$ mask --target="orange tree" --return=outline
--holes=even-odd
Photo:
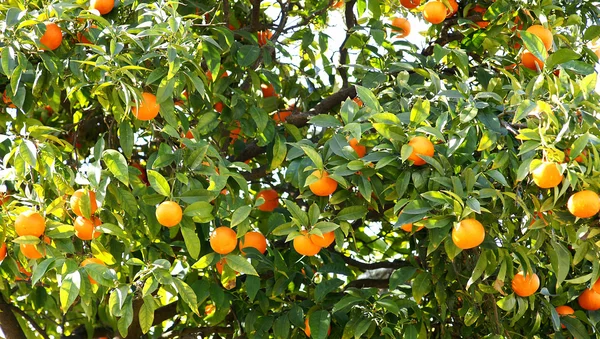
[[[210,1],[8,0],[0,3],[0,90],[4,95],[0,115],[0,258],[0,328],[8,338],[192,337],[263,338],[319,338],[594,337],[600,313],[598,198],[600,172],[597,73],[600,10],[596,1],[446,0],[442,1],[328,0],[287,1],[229,0]],[[416,17],[428,20],[423,49],[414,44]]]

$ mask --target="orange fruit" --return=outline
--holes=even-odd
[[[521,64],[525,67],[534,71],[538,71],[538,69],[543,69],[545,63],[528,51],[523,51],[522,55],[521,56]]]
[[[582,293],[578,298],[578,303],[583,309],[591,311],[595,311],[600,309],[600,294],[595,292],[593,289],[585,289]]]
[[[82,263],[81,261],[80,267],[83,267],[90,264],[96,264],[100,265],[105,266],[105,263],[101,260],[97,258],[94,257],[83,260]],[[97,284],[97,283],[92,277],[88,275],[89,280],[91,284]]]
[[[420,166],[426,164],[426,161],[421,158],[420,155],[425,155],[433,158],[434,152],[434,147],[432,142],[428,138],[421,136],[416,136],[409,141],[408,145],[412,147],[412,153],[407,159],[413,161],[414,165]]]
[[[11,99],[7,96],[7,93],[6,88],[3,93],[3,94],[2,98],[4,103],[8,105],[9,108],[16,108],[16,105],[13,104]]]
[[[46,224],[44,217],[38,213],[32,210],[29,210],[22,213],[16,218],[15,223],[15,230],[18,236],[32,236],[39,237],[43,234],[45,230]]]
[[[411,31],[411,27],[410,23],[407,19],[403,18],[394,18],[392,21],[392,32],[395,32],[400,33],[395,36],[398,38],[403,38],[409,35]]]
[[[78,216],[84,216],[80,209],[80,201],[82,196],[84,195],[85,191],[84,189],[80,189],[75,191],[73,195],[71,196],[70,201],[70,206],[73,212]],[[98,208],[94,191],[88,191],[90,203],[90,214],[94,214]]]
[[[60,28],[54,23],[49,22],[45,23],[46,29],[44,33],[40,39],[40,43],[42,44],[41,50],[55,50],[61,45],[62,41],[62,32]]]
[[[511,284],[513,290],[516,295],[523,297],[527,297],[533,294],[537,291],[540,286],[540,281],[538,276],[534,273],[530,275],[524,276],[524,272],[518,272],[514,277]]]
[[[307,231],[302,231],[302,234],[298,236],[293,239],[293,246],[297,253],[306,256],[313,256],[317,254],[321,249],[321,247],[317,245],[312,241],[310,236],[307,233]]]
[[[340,0],[332,4],[332,8],[338,9],[343,7],[345,3],[344,0]]]
[[[314,234],[309,235],[310,239],[313,243],[314,244],[320,247],[325,248],[329,247],[335,240],[335,235],[333,231],[323,233],[323,236],[321,236]]]
[[[226,258],[221,258],[216,264],[215,266],[219,274],[222,274],[224,267],[224,266],[227,262]],[[237,272],[236,273],[237,275]]]
[[[20,250],[21,252],[26,258],[31,259],[37,259],[41,258],[45,256],[45,250],[42,250],[42,252],[38,251],[35,244],[20,244]]]
[[[168,227],[172,227],[178,224],[182,219],[182,210],[180,206],[176,202],[170,201],[165,201],[158,206],[155,213],[157,219],[159,223],[163,226]]]
[[[237,236],[236,232],[232,229],[226,226],[222,226],[215,229],[210,235],[210,239],[209,241],[212,249],[217,253],[225,255],[233,251],[237,244]]]
[[[309,184],[309,188],[314,195],[321,196],[328,196],[337,190],[338,182],[330,178],[328,172],[325,171],[315,170],[311,175],[319,179],[311,184]]]
[[[139,102],[139,106],[132,107],[132,112],[135,117],[139,120],[145,121],[154,119],[158,114],[160,109],[160,105],[155,101],[157,100],[155,95],[151,93],[147,92],[143,92],[141,100]]]
[[[458,4],[456,1],[457,0],[448,0],[448,2],[451,8],[447,8],[447,12],[446,16],[447,18],[452,16],[458,12],[459,5]]]
[[[400,0],[401,5],[408,9],[413,9],[419,6],[421,2],[421,0]]]
[[[209,315],[214,314],[216,310],[216,306],[213,304],[209,304],[205,306],[205,315]]]
[[[469,11],[470,13],[477,12],[475,13],[480,13],[482,18],[484,16],[487,10],[487,9],[479,5],[477,5]],[[485,28],[490,25],[488,21],[476,21],[478,22],[474,22],[481,28]]]
[[[480,222],[475,219],[464,219],[457,226],[453,227],[452,232],[452,240],[456,246],[462,249],[470,249],[479,246],[483,241],[485,237],[485,230],[483,226]]]
[[[533,180],[538,187],[546,189],[547,188],[552,188],[558,186],[562,182],[563,176],[560,172],[557,164],[553,162],[548,162],[544,161],[542,164],[535,168],[532,172],[532,176]]]
[[[230,135],[229,136],[231,140],[232,138],[232,143],[239,138],[239,136],[241,132],[240,122],[239,121],[235,121],[235,122],[238,127],[230,131]]]
[[[261,90],[264,98],[273,97],[273,96],[277,96],[277,94],[272,84],[261,84]]]
[[[309,337],[311,336],[311,332],[309,324],[309,320],[308,316],[305,320],[305,327],[304,331],[307,337]],[[331,333],[331,326],[329,326],[328,333],[328,337]]]
[[[444,21],[446,17],[447,12],[447,8],[442,2],[438,1],[430,1],[424,6],[423,11],[423,16],[425,20],[433,24],[438,24]]]
[[[583,163],[584,161],[584,156],[587,156],[587,152],[585,150],[583,151],[573,160],[579,163]],[[569,161],[570,151],[570,149],[566,149],[564,153],[565,153],[566,157],[566,161]]]
[[[91,0],[90,3],[90,9],[96,9],[102,15],[109,14],[107,13],[111,12],[114,7],[114,0]]]
[[[263,204],[262,204],[257,208],[262,211],[271,212],[276,208],[278,207],[279,203],[278,199],[279,195],[278,195],[277,191],[276,191],[272,189],[267,189],[269,190],[264,190],[260,192],[255,196],[257,200],[262,197],[264,200]]]
[[[90,43],[92,42],[88,39],[86,37],[82,32],[78,32],[77,34],[77,38],[80,43],[92,44]],[[89,29],[92,28],[97,28],[97,25],[91,25],[90,28],[86,28],[85,31],[85,32],[89,32]],[[49,107],[48,105],[47,107]]]
[[[266,31],[261,31],[257,32],[257,34],[258,42],[259,46],[263,46],[267,44],[267,41],[271,39],[273,35],[273,33],[269,30],[264,30]]]
[[[20,262],[17,262],[17,264],[19,272],[26,276],[27,278],[27,280],[30,276],[31,278],[32,272],[28,271],[22,266]],[[15,281],[22,281],[23,279],[18,276],[16,276],[15,279]]]
[[[81,216],[78,216],[75,221],[74,226],[75,230],[75,234],[79,239],[84,240],[91,240],[99,237],[101,233],[95,230],[96,226],[98,226],[102,224],[101,220],[96,217],[92,217],[92,219],[87,219]]]
[[[558,316],[569,315],[573,314],[576,312],[569,306],[559,306],[555,308],[556,312],[560,315]],[[567,328],[564,325],[561,325],[562,329]]]
[[[274,119],[275,123],[281,123],[286,121],[287,117],[289,117],[292,113],[292,111],[288,110],[283,110],[285,111],[280,111],[276,112],[273,116],[273,121]]]
[[[541,25],[532,25],[525,31],[527,32],[535,35],[542,40],[543,43],[547,51],[551,49],[552,47],[553,39],[553,35],[551,31]]]
[[[194,139],[194,137],[191,131],[192,130],[188,130],[185,135],[185,138],[190,139]]]
[[[252,247],[256,249],[260,252],[264,254],[267,248],[267,244],[265,236],[259,232],[252,231],[247,233],[239,240],[239,248],[242,254],[245,255],[243,249],[245,248]]]
[[[222,113],[223,109],[224,109],[224,107],[223,103],[219,101],[219,102],[216,103],[213,107],[217,112]]]
[[[364,106],[364,102],[357,96],[352,99],[359,107],[360,108],[362,108]]]
[[[412,232],[413,230],[413,225],[412,223],[408,223],[401,226],[401,229],[407,232]],[[424,227],[425,226],[421,226],[414,232],[417,232],[423,229]]]
[[[591,289],[593,289],[596,293],[600,293],[600,279],[599,279],[592,285]]]
[[[359,144],[357,139],[354,138],[349,141],[349,144],[354,150],[360,159],[366,155],[366,146],[364,146]]]
[[[6,258],[7,254],[7,248],[6,243],[3,243],[0,247],[0,262],[2,261]]]
[[[597,214],[600,210],[600,198],[595,192],[588,190],[584,190],[571,195],[568,201],[567,206],[571,214],[579,218],[588,218],[593,216]]]

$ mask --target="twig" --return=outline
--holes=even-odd
[[[35,321],[29,315],[19,308],[11,304],[9,304],[13,312],[17,313],[22,317],[28,322],[29,322],[32,327],[45,339],[49,339],[49,338],[46,332],[43,328],[41,328],[39,324]]]

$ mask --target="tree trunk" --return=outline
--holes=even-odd
[[[0,327],[6,338],[24,338],[26,337],[18,321],[11,308],[11,305],[5,301],[3,296],[0,295]]]

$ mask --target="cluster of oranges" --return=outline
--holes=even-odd
[[[300,254],[306,256],[313,256],[317,254],[323,248],[329,247],[335,240],[335,236],[333,231],[323,233],[322,236],[314,234],[310,234],[306,231],[302,231],[300,235],[296,236],[293,240],[293,246],[296,251]]]
[[[547,52],[552,48],[553,36],[552,32],[548,29],[540,25],[532,25],[525,31],[538,37],[543,43]],[[530,51],[524,50],[521,56],[521,61],[523,66],[532,70],[536,71],[541,70],[544,66],[544,62],[538,58],[532,53]]]

